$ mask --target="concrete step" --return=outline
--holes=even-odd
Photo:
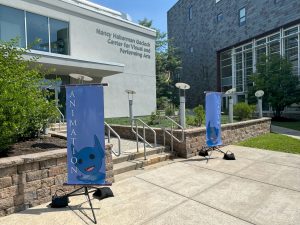
[[[67,131],[67,127],[65,126],[61,126],[60,128],[58,127],[50,127],[50,130],[57,131],[63,131],[61,130]]]
[[[138,158],[134,160],[128,161],[123,162],[119,163],[113,165],[114,169],[114,175],[116,175],[130,171],[135,170],[137,170],[150,165],[168,160],[172,157],[172,154],[168,152],[164,153],[161,153],[155,154],[148,156],[146,160],[144,160],[144,157]]]
[[[67,126],[67,123],[65,122],[63,123],[52,123],[51,122],[50,127],[56,127],[63,126]]]
[[[65,123],[54,123],[50,124],[50,130],[57,132],[66,132],[67,130],[67,124]]]

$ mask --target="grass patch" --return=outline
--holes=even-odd
[[[251,138],[245,141],[239,143],[237,144],[241,146],[250,147],[264,149],[283,152],[291,153],[300,154],[300,140],[289,137],[284,135],[272,133],[267,134],[263,135],[253,138]]]
[[[300,131],[300,121],[284,122],[272,121],[272,125],[279,126],[279,127],[283,127],[291,129]]]

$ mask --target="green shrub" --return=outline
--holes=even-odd
[[[159,97],[161,98],[157,98],[157,109],[162,110],[166,109],[168,107],[170,100],[166,97]]]
[[[240,120],[244,120],[246,119],[251,118],[253,111],[254,113],[255,107],[256,106],[251,106],[246,103],[242,102],[235,104],[233,110],[234,116],[238,117],[236,118]]]
[[[173,104],[169,104],[165,109],[165,112],[166,116],[171,116],[175,115],[175,112],[176,108]]]
[[[37,134],[37,131],[47,124],[50,119],[55,117],[57,112],[55,106],[55,102],[46,100],[49,96],[49,92],[40,88],[41,84],[44,80],[44,76],[41,74],[40,66],[35,63],[36,59],[24,60],[23,55],[27,51],[16,47],[17,39],[12,41],[0,43],[0,124],[0,153],[8,149],[10,145],[19,139],[30,137]]]
[[[205,117],[205,114],[204,107],[201,105],[198,106],[193,109],[193,111],[195,115],[195,125],[197,126],[201,126],[203,121],[204,121]]]
[[[150,122],[149,120],[148,125],[155,125],[159,124],[159,117],[157,111],[153,112],[152,111],[150,118]]]
[[[195,116],[189,115],[187,115],[186,118],[186,124],[192,126],[197,126],[197,124]]]

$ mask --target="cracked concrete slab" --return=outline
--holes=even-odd
[[[173,209],[157,217],[145,224],[146,225],[197,225],[213,225],[219,224],[242,225],[249,225],[250,223],[239,219],[227,214],[190,200],[185,202]]]
[[[168,190],[175,192],[184,196],[189,197],[194,195],[225,179],[229,176],[228,175],[222,174],[212,171],[203,169],[199,167],[191,166],[184,163],[175,163],[144,174],[138,175],[137,177],[160,186]]]
[[[233,215],[256,224],[266,225],[293,224],[299,224],[300,218],[300,193],[298,192],[289,190],[250,180],[237,177],[230,177],[230,178],[207,190],[192,198],[209,206],[216,208],[231,215]]]

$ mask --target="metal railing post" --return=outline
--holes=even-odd
[[[146,144],[145,139],[146,141],[145,136],[146,136],[145,131],[145,126],[143,123],[143,132],[144,146],[144,158],[146,161]]]
[[[173,137],[174,137],[173,134],[173,123],[171,126],[171,150],[172,154],[174,150],[173,147],[173,140],[174,142]]]
[[[61,123],[64,123],[65,122],[65,118],[63,114],[57,106],[56,108],[60,115],[59,120],[59,131],[61,131]],[[56,123],[56,120],[55,121]]]
[[[164,127],[163,130],[163,145],[166,146],[166,131]]]
[[[138,126],[136,121],[135,120],[136,130],[136,138],[137,148],[137,152],[139,152],[139,143],[138,130]]]
[[[137,140],[140,139],[143,141],[152,148],[156,147],[157,145],[156,133],[154,129],[153,129],[143,121],[141,119],[135,118],[133,119],[136,124],[136,129],[135,131],[132,124],[131,128],[133,133],[138,136]],[[145,127],[149,128],[150,131],[153,132],[154,140],[154,145],[150,144],[145,138],[138,133],[138,129],[137,124],[139,122]]]
[[[166,146],[166,135],[167,133],[170,137],[171,152],[173,153],[174,149],[174,140],[175,140],[180,143],[183,143],[184,141],[184,128],[175,121],[169,117],[167,116],[165,116],[166,119],[170,121],[171,121],[171,131],[167,130],[165,127],[163,128],[162,129],[164,133],[163,136],[164,146]],[[181,130],[181,140],[180,140],[175,136],[174,135],[174,125],[178,126]]]
[[[108,143],[110,143],[110,129],[108,129]]]
[[[113,154],[114,152],[114,156],[115,154],[118,158],[121,154],[121,139],[117,132],[113,129],[105,122],[104,121],[104,125],[107,127],[108,131],[108,141],[110,144],[110,132],[113,132],[116,137],[117,137],[118,141],[118,152],[116,152],[112,149]]]

